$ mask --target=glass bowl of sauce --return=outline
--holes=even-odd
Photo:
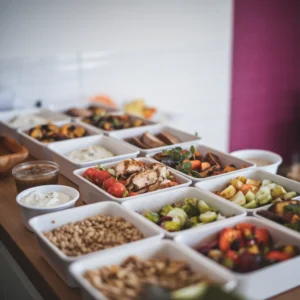
[[[29,161],[31,162],[26,162],[18,165],[14,167],[12,171],[12,175],[14,176],[18,193],[29,188],[42,185],[53,185],[58,184],[59,169],[59,165],[53,162],[49,161]]]

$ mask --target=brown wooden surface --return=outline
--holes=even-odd
[[[23,224],[20,210],[15,200],[17,192],[15,186],[14,180],[12,176],[0,181],[0,232],[1,240],[6,247],[40,293],[44,299],[49,299],[76,300],[80,299],[80,294],[78,289],[69,288],[64,282],[47,263],[43,258],[34,234],[27,230]],[[271,300],[293,300],[300,299],[300,287],[273,298]],[[64,177],[60,175],[59,183],[77,188],[74,184]],[[272,283],[266,277],[266,288],[272,288]],[[81,198],[77,203],[83,205]]]

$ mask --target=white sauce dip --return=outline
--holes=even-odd
[[[99,145],[93,145],[86,148],[79,149],[72,151],[66,155],[68,159],[76,163],[82,163],[95,160],[102,159],[114,156],[114,154],[106,149]]]
[[[8,122],[9,125],[14,128],[27,127],[39,125],[47,123],[49,120],[43,117],[38,116],[34,115],[18,115],[20,116],[16,116],[10,120]]]
[[[51,207],[55,207],[70,201],[71,197],[70,196],[63,193],[57,192],[51,192],[45,193],[33,192],[27,195],[22,198],[21,199],[21,203],[30,206],[44,208]]]

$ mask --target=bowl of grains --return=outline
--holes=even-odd
[[[164,234],[161,234],[154,224],[149,224],[140,216],[116,203],[110,202],[102,202],[48,214],[32,218],[29,222],[32,229],[36,235],[44,257],[55,270],[66,282],[70,286],[76,286],[74,281],[68,271],[69,265],[76,260],[85,256],[92,255],[96,252],[100,252],[104,253],[116,247],[120,248],[125,246],[130,243],[143,243],[148,240],[162,239]]]

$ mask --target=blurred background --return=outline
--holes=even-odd
[[[0,0],[0,110],[15,108],[34,107],[38,101],[41,105],[65,106],[83,102],[96,95],[107,95],[119,105],[138,98],[144,99],[148,105],[156,108],[158,112],[167,117],[169,124],[192,133],[197,132],[203,139],[203,143],[225,151],[247,148],[260,148],[274,151],[282,155],[287,164],[298,159],[299,143],[297,132],[300,127],[299,72],[300,68],[299,49],[300,45],[299,26],[300,1],[296,0],[130,0],[84,0]]]

